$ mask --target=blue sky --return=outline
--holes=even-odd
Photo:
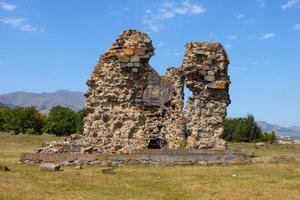
[[[184,51],[184,45],[189,41],[203,41],[220,42],[225,46],[230,58],[229,70],[232,82],[230,90],[232,102],[228,110],[228,115],[233,117],[244,116],[248,113],[253,114],[257,119],[285,126],[300,125],[300,0],[193,0],[185,1],[123,0],[107,1],[91,0],[87,1],[77,0],[0,0],[0,93],[7,93],[15,91],[47,92],[63,89],[82,91],[87,89],[85,82],[98,60],[100,54],[106,50],[124,29],[135,28],[148,33],[152,39],[156,50],[156,55],[151,59],[150,63],[160,74],[164,73],[167,67],[181,65]]]

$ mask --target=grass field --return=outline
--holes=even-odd
[[[17,164],[18,159],[21,152],[30,152],[37,147],[44,141],[61,139],[59,138],[47,135],[39,136],[30,136],[26,135],[14,136],[4,133],[0,133],[0,164],[8,166],[11,170],[10,172],[0,172],[0,200],[12,199],[37,200],[43,199],[60,200],[76,199],[89,200],[93,199],[97,200],[108,199],[117,200],[121,199],[132,200],[136,199],[155,200],[183,200],[187,199],[220,200],[262,199],[283,200],[300,200],[300,145],[268,145],[260,149],[256,149],[253,144],[231,144],[230,149],[244,149],[249,153],[258,156],[270,156],[287,155],[296,158],[295,162],[282,163],[278,164],[257,164],[222,166],[177,166],[173,167],[151,166],[122,166],[116,169],[116,174],[106,175],[99,173],[98,166],[87,166],[80,170],[76,170],[74,166],[62,167],[62,171],[56,172],[40,172],[37,165],[21,165]]]

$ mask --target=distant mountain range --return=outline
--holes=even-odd
[[[65,90],[59,90],[55,92],[45,93],[34,93],[26,92],[20,91],[22,92],[16,92],[5,94],[0,94],[0,107],[23,107],[34,106],[43,113],[47,113],[51,108],[58,105],[68,107],[76,111],[77,111],[83,108],[85,100],[84,93],[82,92],[77,92]],[[257,121],[258,124],[262,131],[275,131],[278,137],[288,137],[292,139],[296,139],[300,140],[300,127],[294,126],[288,127],[284,127],[276,125],[273,125],[263,121]]]
[[[278,137],[283,138],[288,138],[296,140],[300,140],[300,127],[295,126],[285,127],[280,126],[276,125],[273,125],[263,121],[257,121],[258,126],[263,130],[261,131],[267,132],[274,131],[277,135]]]
[[[0,94],[0,103],[4,104],[9,107],[23,107],[34,106],[39,110],[44,113],[46,113],[53,107],[58,105],[68,107],[76,111],[77,111],[83,108],[85,100],[84,93],[82,92],[77,92],[65,90],[59,90],[55,92],[45,93],[40,93],[22,92],[24,91],[10,93],[6,94]]]

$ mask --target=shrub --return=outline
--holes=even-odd
[[[19,132],[23,133],[32,134],[40,134],[42,133],[42,129],[45,121],[45,117],[34,107],[30,107],[28,108],[22,108],[20,113],[19,120]]]
[[[84,117],[86,117],[88,113],[88,110],[87,109],[83,109],[77,112],[77,123],[76,132],[82,134],[83,132],[84,127],[83,125],[83,121]]]
[[[265,133],[261,134],[260,139],[260,141],[273,143],[276,139],[276,135],[274,131],[270,131],[272,132],[263,132]]]
[[[0,130],[5,131],[12,131],[17,134],[17,133],[21,133],[40,134],[42,131],[43,126],[45,119],[45,118],[42,114],[41,115],[37,109],[33,107],[29,107],[27,108],[9,108],[1,109],[0,112]]]
[[[254,117],[251,115],[249,115],[245,118],[236,118],[226,119],[224,125],[224,130],[223,139],[234,142],[252,142],[256,141],[260,139],[261,131],[260,129],[256,123]]]
[[[19,133],[20,131],[20,117],[21,109],[19,108],[5,108],[0,110],[0,129],[3,131],[12,131],[15,133]]]
[[[77,116],[75,112],[71,109],[66,107],[56,106],[58,107],[53,107],[50,111],[44,127],[44,131],[48,133],[52,133],[58,136],[67,135],[69,135],[75,133],[77,128]]]

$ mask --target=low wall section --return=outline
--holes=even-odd
[[[191,164],[230,164],[247,163],[250,161],[250,157],[241,151],[235,150],[145,150],[143,151],[139,151],[129,154],[91,154],[69,153],[23,153],[21,156],[21,162],[34,162],[38,163],[42,162],[47,163],[59,163],[64,164],[89,163],[93,164],[100,163],[103,161],[108,161],[112,163],[122,164],[136,164],[140,163],[151,164],[168,164],[173,165],[180,164],[178,165]]]

